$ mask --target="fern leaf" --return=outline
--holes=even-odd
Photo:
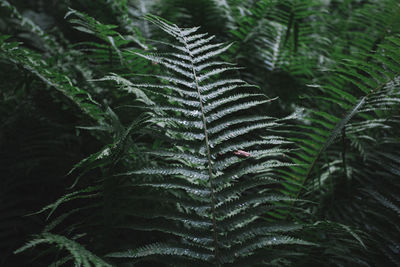
[[[71,254],[74,261],[75,266],[93,266],[91,265],[102,267],[109,267],[113,266],[109,264],[93,254],[78,243],[63,236],[53,234],[45,232],[39,235],[22,247],[16,250],[14,253],[20,253],[26,250],[36,246],[40,244],[46,243],[51,245],[55,245],[58,248],[67,250]]]

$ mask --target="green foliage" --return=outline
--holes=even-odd
[[[43,243],[47,243],[51,245],[55,245],[57,248],[66,250],[70,253],[72,257],[67,256],[54,263],[54,266],[59,266],[63,264],[67,263],[71,260],[75,261],[74,262],[74,266],[112,266],[105,262],[87,250],[79,244],[70,239],[61,236],[48,233],[45,232],[39,235],[33,240],[28,243],[19,249],[14,252],[19,253],[24,251],[28,249]]]
[[[41,60],[39,55],[31,51],[18,47],[18,43],[14,42],[6,42],[8,36],[3,36],[0,40],[0,48],[2,51],[2,55],[15,64],[24,68],[35,75],[45,83],[61,92],[75,104],[84,112],[94,120],[101,122],[103,112],[99,108],[98,104],[92,98],[89,93],[72,85],[72,84],[68,77],[56,71],[46,64],[46,62]]]
[[[253,0],[150,1],[134,0],[108,1],[0,1],[0,221],[0,265],[9,266],[189,266],[386,266],[399,265],[400,221],[399,180],[400,78],[400,7],[395,0],[368,1],[328,0],[299,1]]]
[[[155,75],[170,92],[162,96],[171,101],[168,105],[160,105],[154,108],[155,113],[152,121],[162,129],[153,128],[157,132],[162,132],[175,146],[165,151],[151,153],[164,158],[167,154],[168,165],[163,166],[160,160],[160,166],[141,169],[127,173],[135,185],[163,189],[168,189],[167,200],[174,205],[163,205],[158,209],[146,212],[145,218],[159,218],[155,221],[148,221],[146,226],[140,225],[141,230],[149,229],[177,235],[179,242],[157,243],[123,253],[111,253],[109,257],[130,257],[135,258],[159,255],[184,256],[193,260],[218,265],[232,263],[238,259],[245,258],[251,261],[266,252],[261,248],[279,245],[296,244],[306,245],[311,243],[283,235],[277,235],[276,231],[284,233],[291,228],[264,225],[258,218],[264,210],[273,208],[271,203],[289,199],[273,193],[270,188],[275,182],[273,178],[273,169],[290,164],[281,160],[284,156],[284,149],[279,148],[280,138],[263,137],[258,140],[253,137],[252,142],[244,137],[260,129],[272,129],[278,125],[277,121],[271,117],[249,116],[249,108],[272,101],[259,94],[249,93],[241,93],[237,90],[252,87],[241,80],[222,78],[223,73],[236,69],[215,59],[216,56],[229,49],[229,45],[210,43],[211,38],[197,32],[198,28],[180,28],[153,16],[147,18],[172,36],[180,43],[173,45],[174,52],[163,54],[139,54],[143,57],[161,65],[171,72],[168,76]],[[264,189],[262,191],[250,193],[256,186]],[[146,84],[148,88],[160,88],[157,84]],[[247,117],[242,113],[245,108]],[[161,218],[165,223],[159,224]],[[135,228],[134,224],[129,227]]]

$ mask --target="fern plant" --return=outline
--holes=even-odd
[[[147,16],[148,19],[177,40],[179,44],[167,44],[175,49],[173,53],[157,54],[137,54],[163,66],[170,72],[166,76],[154,76],[160,80],[162,84],[137,83],[133,85],[148,90],[153,90],[155,94],[163,96],[169,101],[169,105],[153,106],[154,112],[153,122],[157,125],[153,130],[175,145],[166,151],[150,151],[150,155],[165,158],[166,164],[136,170],[119,175],[131,177],[133,185],[154,188],[154,199],[158,204],[154,209],[139,213],[134,210],[126,216],[132,216],[133,222],[145,219],[144,223],[128,225],[129,228],[147,231],[157,231],[172,235],[163,242],[156,242],[126,251],[110,253],[107,257],[118,258],[146,258],[154,260],[167,256],[182,258],[204,265],[221,265],[239,263],[244,260],[248,264],[273,261],[265,249],[272,246],[294,244],[310,245],[311,243],[291,237],[288,232],[301,227],[297,225],[285,226],[268,223],[261,218],[267,211],[275,208],[273,203],[292,200],[273,192],[273,186],[277,181],[274,176],[274,168],[291,165],[283,159],[287,149],[280,147],[288,142],[269,131],[279,125],[279,121],[267,116],[241,116],[241,111],[273,101],[260,94],[255,94],[252,86],[239,79],[223,78],[223,73],[237,69],[229,64],[215,60],[216,56],[229,49],[229,45],[209,43],[214,38],[198,32],[199,28],[180,28],[155,16]],[[263,136],[259,138],[259,130],[263,130]]]
[[[292,135],[291,140],[299,145],[301,150],[295,153],[293,160],[301,167],[292,167],[290,172],[284,173],[285,179],[289,180],[291,185],[298,183],[297,189],[302,190],[302,185],[310,178],[317,178],[315,171],[319,164],[324,164],[323,156],[328,147],[338,140],[339,135],[343,138],[357,139],[359,135],[372,128],[385,127],[383,121],[377,122],[385,116],[377,111],[382,107],[395,107],[397,90],[396,80],[399,74],[398,69],[397,53],[399,40],[397,34],[388,30],[394,25],[392,20],[381,22],[383,18],[379,16],[376,20],[387,26],[387,36],[382,35],[370,37],[366,46],[360,48],[362,41],[348,48],[358,51],[348,55],[341,52],[331,54],[331,61],[325,74],[310,80],[310,89],[317,89],[305,95],[304,106],[308,107],[305,118],[308,124],[298,126],[303,130],[300,136],[297,131]],[[359,128],[351,127],[350,121],[353,117],[358,118]],[[387,1],[381,5],[395,7],[395,1]],[[323,104],[315,108],[313,103],[316,99]],[[380,39],[374,48],[373,37]],[[299,191],[292,186],[288,191]],[[346,149],[341,144],[339,150]],[[375,18],[362,18],[372,20]],[[340,56],[340,60],[334,58]]]
[[[53,24],[58,30],[42,31],[40,20],[29,20],[23,3],[0,0],[0,28],[12,36],[0,36],[0,61],[2,70],[16,70],[1,84],[9,89],[2,91],[0,146],[2,151],[1,173],[9,177],[1,181],[1,228],[4,233],[2,264],[8,264],[19,256],[21,262],[37,262],[35,255],[24,252],[37,245],[45,263],[54,261],[54,265],[144,265],[253,266],[278,265],[317,266],[398,264],[398,160],[399,38],[398,2],[394,0],[372,1],[301,1],[297,0],[227,1],[205,0],[192,5],[189,1],[110,1],[70,3],[64,0],[55,5],[62,11],[52,19],[65,16],[80,35],[72,37],[64,22]],[[32,187],[31,180],[70,187],[65,195],[40,211],[48,213],[48,225],[12,257],[8,256],[31,231],[32,221],[40,221],[41,214],[35,214],[27,224],[19,217],[42,206],[15,193]],[[20,127],[27,142],[9,142],[9,135],[17,125],[23,111],[32,113],[28,117],[45,123],[39,127]],[[65,154],[74,154],[74,161],[93,153],[73,168],[66,179],[53,180],[52,170],[45,165],[67,164]],[[135,20],[148,9],[188,26],[201,24],[207,28],[181,28],[152,15],[142,24]],[[62,135],[64,121],[54,123],[62,108],[73,114],[75,120],[67,122],[68,134]],[[82,146],[87,139],[77,134],[87,130],[100,142],[87,151]],[[259,114],[285,114],[300,107],[305,108],[302,116],[290,116],[280,120]],[[57,116],[44,115],[36,109],[36,95],[51,95],[43,101],[44,110]],[[236,38],[235,44],[226,46],[212,42],[231,38],[230,33]],[[144,127],[140,114],[151,114],[151,126]],[[238,61],[245,69],[223,62],[222,58]],[[259,93],[264,92],[280,96],[280,103]],[[33,179],[30,170],[37,171],[43,180]],[[161,40],[153,45],[141,36]],[[13,231],[26,224],[26,234]],[[63,104],[61,108],[48,106],[53,101]],[[310,228],[289,221],[312,223]],[[137,117],[137,121],[126,127],[124,123]],[[169,39],[158,36],[163,31],[170,35]],[[299,118],[295,125],[285,119]],[[209,11],[199,14],[196,6]],[[337,223],[318,222],[329,218]],[[162,31],[154,30],[150,22],[158,26]],[[96,16],[110,11],[112,16]],[[101,21],[120,24],[106,26]],[[201,30],[216,33],[216,38]],[[245,80],[233,79],[235,73]],[[261,88],[247,84],[256,82]],[[46,204],[54,196],[46,196]],[[297,201],[298,197],[312,201]],[[6,241],[12,237],[14,245]]]
[[[386,190],[379,189],[381,186],[375,186],[375,193],[382,197],[378,200],[364,192],[371,190],[373,170],[379,169],[383,162],[388,162],[387,155],[395,161],[395,141],[391,140],[393,150],[384,144],[389,136],[393,137],[398,135],[398,95],[399,59],[398,48],[399,43],[398,26],[398,5],[396,1],[387,0],[375,5],[370,4],[360,7],[348,21],[341,21],[340,34],[343,27],[357,30],[357,36],[362,34],[363,38],[355,38],[351,35],[346,38],[332,38],[338,45],[328,56],[330,61],[324,73],[317,74],[310,82],[317,89],[304,98],[304,106],[313,108],[308,110],[304,119],[309,123],[300,125],[302,132],[300,136],[297,129],[290,140],[299,144],[301,150],[294,153],[294,162],[299,163],[299,167],[289,167],[293,170],[283,173],[283,177],[291,182],[282,191],[288,195],[299,195],[303,198],[309,198],[322,204],[317,210],[317,219],[326,218],[358,227],[370,235],[366,242],[371,252],[363,256],[356,256],[364,265],[373,264],[398,264],[399,260],[393,245],[399,241],[397,230],[391,230],[393,237],[388,237],[385,228],[378,228],[377,224],[383,225],[382,219],[398,224],[398,216],[387,211],[387,199],[394,209],[398,206],[388,187],[397,188],[398,178],[387,169],[380,171],[378,176],[375,176]],[[359,28],[367,27],[364,31],[359,32]],[[384,146],[385,154],[379,154]],[[385,12],[375,14],[378,9]],[[318,100],[318,106],[313,105]],[[299,186],[292,186],[297,182]],[[365,25],[375,25],[370,27]]]

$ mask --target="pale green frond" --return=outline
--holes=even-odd
[[[267,136],[263,138],[266,140],[245,141],[240,142],[236,143],[223,144],[219,145],[216,149],[215,154],[217,153],[224,154],[229,152],[233,152],[240,149],[246,149],[254,146],[265,145],[278,145],[289,144],[291,143],[287,140],[279,136]]]
[[[239,111],[247,109],[270,102],[272,100],[255,101],[257,100],[253,101],[250,101],[237,104],[233,104],[232,106],[222,109],[212,114],[211,114],[207,117],[207,121],[208,123],[212,123],[228,115],[230,115]]]
[[[203,126],[201,121],[199,120],[195,121],[195,120],[182,119],[178,118],[162,117],[157,117],[151,120],[157,123],[158,122],[175,123],[184,127],[185,127],[196,129],[200,129],[199,130],[203,129]]]
[[[139,225],[137,224],[126,226],[120,227],[126,229],[131,229],[143,231],[158,231],[175,235],[183,238],[196,244],[200,245],[204,247],[208,247],[212,244],[213,240],[206,234],[199,231],[189,230],[184,228],[177,225],[161,223],[153,222],[155,223],[143,224]]]
[[[243,80],[237,79],[223,79],[212,83],[204,85],[199,85],[199,89],[201,93],[205,93],[210,91],[218,87],[223,86],[238,84],[242,85],[245,84],[246,84]]]
[[[230,250],[230,252],[225,254],[221,256],[225,263],[232,262],[238,257],[245,257],[249,255],[255,251],[255,250],[260,249],[267,247],[282,245],[315,245],[313,243],[298,239],[292,237],[279,235],[274,236],[257,238],[247,242]]]
[[[201,54],[203,53],[210,50],[215,50],[215,48],[219,48],[223,46],[225,44],[223,43],[216,43],[218,44],[214,44],[206,45],[201,47],[190,51],[191,55],[195,57],[199,55],[197,54]]]
[[[206,180],[208,179],[208,175],[204,173],[197,170],[191,170],[188,168],[165,168],[160,167],[158,168],[152,168],[144,169],[136,171],[124,173],[119,175],[126,175],[128,176],[134,174],[138,174],[155,175],[159,174],[160,175],[182,175],[188,179],[190,181],[202,180]]]
[[[213,92],[203,96],[203,98],[205,101],[209,100],[213,100],[218,97],[224,94],[233,90],[239,90],[242,88],[247,88],[252,86],[246,85],[230,85],[232,86],[223,87],[219,88]]]
[[[133,180],[133,185],[157,188],[168,189],[181,189],[191,194],[201,197],[205,198],[209,198],[210,194],[210,193],[209,189],[205,188],[204,187],[197,184],[198,183],[193,183],[183,178],[167,178],[163,179],[147,181],[139,181]]]
[[[174,159],[182,159],[189,162],[193,164],[204,164],[207,162],[205,158],[201,157],[198,156],[198,155],[186,153],[185,152],[165,151],[158,151],[154,150],[152,151],[144,152],[150,154],[162,157]]]
[[[141,53],[134,53],[137,55],[144,58],[152,61],[153,62],[158,63],[164,66],[168,69],[173,71],[186,77],[186,78],[193,79],[193,73],[190,72],[180,67],[183,67],[181,66],[188,67],[185,63],[181,61],[173,60],[167,58],[163,58],[158,56],[149,54],[150,55],[139,54]]]
[[[155,90],[160,91],[163,89],[166,90],[170,90],[175,92],[179,95],[181,95],[192,98],[198,98],[197,93],[182,89],[178,87],[170,85],[161,85],[145,83],[131,83],[132,88],[133,87],[142,88],[151,88]]]
[[[255,195],[243,197],[225,202],[219,203],[221,204],[216,207],[216,211],[219,216],[217,217],[222,220],[226,218],[244,211],[249,208],[253,205],[261,205],[266,204],[272,202],[285,201],[295,201],[295,199],[289,197],[278,195],[268,194],[270,195]]]
[[[211,78],[212,77],[225,72],[228,71],[236,70],[241,69],[238,67],[227,67],[223,68],[216,68],[210,71],[205,73],[206,74],[202,74],[197,77],[197,81],[200,83]]]
[[[279,182],[278,181],[272,178],[268,177],[263,177],[259,178],[255,178],[249,179],[243,182],[237,183],[232,183],[228,184],[224,187],[216,191],[216,199],[219,201],[224,201],[229,200],[235,198],[239,198],[241,193],[245,191],[246,190],[263,185],[275,184]]]
[[[225,154],[226,158],[222,160],[217,162],[214,166],[214,170],[217,171],[222,171],[229,168],[234,165],[243,161],[247,159],[253,160],[257,159],[261,159],[265,158],[266,159],[274,157],[281,157],[286,154],[284,153],[290,152],[290,151],[286,149],[272,148],[272,149],[250,150],[244,152],[249,153],[244,156],[240,157],[240,154],[238,153],[239,149],[227,155]],[[239,150],[242,151],[244,150]]]
[[[188,37],[186,37],[186,41],[188,44],[189,46],[192,41],[192,45],[193,44],[197,41],[203,39],[203,37],[207,36],[209,34],[205,33],[202,33],[204,34],[200,34],[192,35]]]
[[[171,76],[153,75],[152,76],[161,80],[162,81],[167,81],[176,85],[181,85],[189,89],[194,89],[195,87],[195,83],[193,82],[188,81],[180,78],[176,78],[172,76]]]
[[[215,184],[219,186],[224,184],[228,182],[232,182],[239,179],[240,178],[245,175],[252,174],[265,173],[271,171],[272,168],[274,168],[286,166],[291,166],[294,164],[290,163],[281,162],[277,160],[268,160],[270,161],[258,164],[250,165],[240,169],[240,170],[228,173],[223,174],[216,176],[215,180]]]
[[[226,236],[223,241],[226,246],[231,246],[236,243],[237,244],[243,243],[245,241],[253,238],[259,236],[266,236],[275,235],[275,233],[279,233],[290,232],[298,230],[303,228],[303,225],[290,224],[284,225],[286,224],[272,224],[268,225],[260,224],[254,224],[250,229],[244,228],[238,229]]]
[[[238,124],[253,122],[261,121],[266,120],[273,120],[274,118],[266,116],[253,116],[249,117],[246,117],[233,120],[229,120],[226,124],[222,123],[219,125],[217,125],[208,129],[211,134],[215,134],[220,132],[226,129],[231,126],[234,126]]]
[[[198,64],[207,60],[211,58],[221,54],[228,50],[231,46],[233,44],[230,44],[222,48],[207,53],[195,58],[193,61],[196,64]]]
[[[200,65],[194,66],[195,70],[198,72],[200,72],[205,69],[217,66],[226,66],[231,65],[229,66],[234,66],[237,64],[231,63],[220,61],[212,61]]]
[[[211,138],[210,140],[210,144],[215,147],[220,144],[225,142],[229,140],[240,136],[245,135],[255,130],[264,128],[269,127],[273,127],[279,125],[275,122],[269,122],[267,123],[256,123],[250,126],[245,126],[240,128],[229,130],[225,130],[223,133]]]
[[[199,251],[198,249],[192,248],[185,246],[178,246],[171,244],[156,243],[149,245],[134,250],[130,250],[123,252],[117,252],[108,254],[107,257],[116,258],[136,258],[154,255],[180,256],[189,256],[187,257],[203,260],[207,262],[211,260],[213,257],[211,253],[207,251]]]
[[[88,267],[90,266],[109,267],[113,266],[100,258],[96,256],[86,249],[81,245],[75,241],[62,236],[46,232],[37,236],[31,241],[22,247],[16,250],[14,253],[20,253],[26,250],[36,246],[45,243],[54,246],[59,249],[66,250],[71,254],[75,266],[83,266]]]
[[[215,38],[215,36],[211,36],[209,37],[204,39],[202,38],[197,40],[193,42],[190,41],[192,40],[191,39],[186,41],[190,42],[187,46],[188,48],[189,49],[193,51],[192,54],[194,55],[195,53],[193,52],[197,50],[192,50],[194,49],[198,48],[198,47],[208,43],[213,39]],[[205,34],[204,38],[206,36]],[[192,35],[191,37],[193,37]]]

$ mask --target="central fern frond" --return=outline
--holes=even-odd
[[[260,261],[260,257],[267,259],[265,248],[276,245],[293,244],[311,244],[284,234],[299,226],[281,226],[267,223],[260,218],[275,207],[273,203],[292,200],[286,197],[277,195],[272,185],[277,182],[274,178],[274,168],[291,165],[283,160],[286,149],[281,147],[289,143],[282,138],[272,134],[271,129],[280,125],[277,120],[268,116],[252,115],[251,108],[260,106],[272,100],[254,92],[255,87],[239,79],[225,78],[224,73],[238,69],[228,63],[214,59],[228,49],[231,45],[209,43],[214,38],[198,32],[199,28],[180,28],[154,16],[148,16],[149,20],[177,40],[179,44],[167,44],[176,51],[170,53],[158,54],[137,54],[165,67],[169,74],[155,76],[161,83],[132,83],[132,87],[139,87],[146,91],[166,99],[166,103],[154,107],[154,131],[175,145],[166,151],[150,151],[151,155],[166,159],[166,165],[145,168],[124,174],[132,177],[133,183],[138,186],[152,188],[152,193],[159,194],[152,199],[155,203],[153,209],[142,214],[135,213],[128,216],[140,217],[134,222],[145,218],[145,222],[129,225],[130,229],[156,231],[167,234],[166,242],[147,245],[138,249],[109,254],[110,257],[127,257],[136,258],[149,257],[153,260],[165,255],[188,258],[203,265],[211,264],[219,266],[246,258],[246,264]]]

